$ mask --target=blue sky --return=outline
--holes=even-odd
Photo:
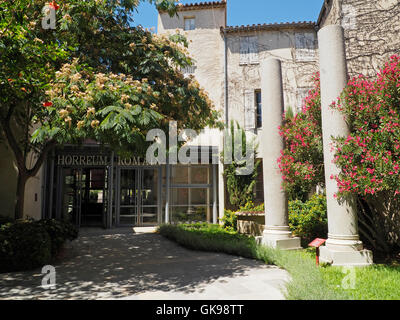
[[[228,0],[228,25],[232,26],[263,23],[302,21],[316,21],[322,6],[323,0]],[[141,24],[145,28],[157,27],[157,12],[154,6],[142,1],[138,9],[138,13],[134,15],[135,25]],[[203,2],[207,0],[180,0],[182,4]]]

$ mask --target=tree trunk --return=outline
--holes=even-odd
[[[23,217],[24,209],[25,191],[26,183],[28,179],[28,177],[26,174],[18,173],[17,186],[16,194],[15,215],[15,219],[22,219]]]

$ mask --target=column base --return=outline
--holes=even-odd
[[[289,227],[268,227],[263,231],[263,236],[261,242],[264,245],[269,247],[276,248],[284,250],[295,250],[302,249],[301,244],[301,240],[297,237],[293,237],[290,231],[289,232]]]
[[[371,251],[366,249],[356,250],[336,250],[328,245],[320,247],[320,262],[324,263],[328,263],[334,266],[367,266],[373,264],[373,256]]]

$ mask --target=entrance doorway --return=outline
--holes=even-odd
[[[161,195],[160,182],[160,167],[137,167],[135,168],[119,168],[117,172],[118,183],[119,187],[117,197],[117,225],[122,226],[154,226],[159,224],[160,218],[160,199]]]
[[[106,227],[106,218],[107,208],[106,204],[107,192],[107,170],[104,168],[63,168],[63,193],[62,212],[64,219],[69,220],[79,226],[99,226]]]

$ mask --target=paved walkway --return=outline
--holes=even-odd
[[[71,243],[62,262],[56,264],[56,288],[47,291],[41,287],[42,276],[41,269],[27,272],[0,274],[0,299],[94,299],[179,300],[191,299],[196,300],[232,300],[237,299],[244,300],[248,299],[267,300],[284,299],[282,289],[288,278],[287,272],[276,267],[266,265],[261,262],[230,255],[193,251],[183,248],[148,229],[139,229],[124,228],[111,230],[91,229],[82,230],[79,239]]]

